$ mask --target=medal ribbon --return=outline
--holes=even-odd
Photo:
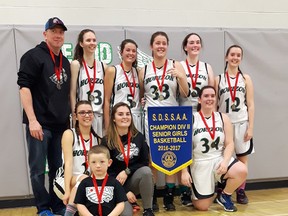
[[[99,216],[100,216],[104,215],[102,213],[102,207],[101,205],[102,197],[104,190],[105,187],[108,179],[108,175],[107,173],[102,183],[101,189],[99,193],[97,182],[95,177],[93,173],[92,175],[93,183],[96,193],[98,200],[98,210]]]
[[[162,88],[164,83],[164,79],[166,72],[167,64],[167,60],[166,58],[164,65],[163,73],[162,75],[161,86],[159,80],[159,79],[156,73],[156,67],[154,61],[152,63],[155,75],[156,80],[159,88],[159,91],[162,92]]]
[[[47,44],[50,54],[50,55],[54,64],[54,71],[56,75],[58,83],[60,82],[60,76],[62,69],[62,61],[63,55],[61,49],[60,52],[60,60],[59,67],[56,66],[56,62],[54,54],[51,49],[50,49],[48,45]]]
[[[228,73],[226,70],[226,76],[228,83],[229,90],[231,97],[233,103],[234,103],[236,96],[236,92],[237,86],[239,75],[240,73],[238,72],[236,76],[236,82],[235,80],[234,90],[232,94],[232,89],[230,81],[230,78]]]
[[[209,133],[211,138],[212,138],[213,141],[215,137],[215,129],[216,131],[215,126],[215,119],[214,112],[212,112],[212,122],[213,124],[212,129],[212,133],[210,129],[211,128],[209,128],[205,118],[203,115],[202,111],[199,111],[200,117],[201,115],[202,120],[204,123],[206,128]]]
[[[192,86],[194,90],[196,87],[197,80],[198,76],[199,68],[199,61],[197,61],[196,66],[196,70],[195,79],[193,79],[193,77],[192,73],[190,69],[190,66],[187,60],[186,58],[186,63],[189,74],[192,82]]]
[[[96,76],[96,62],[94,58],[93,67],[93,75],[92,79],[93,78],[91,82],[91,80],[87,66],[85,61],[83,58],[82,62],[84,66],[86,72],[87,78],[88,76],[88,80],[90,91],[90,93],[91,95],[94,89]]]
[[[83,138],[82,133],[80,133],[80,136],[82,145],[84,152],[85,159],[86,169],[87,171],[88,165],[87,150],[86,149],[85,142]],[[90,133],[90,150],[92,147],[92,133]]]
[[[130,132],[128,132],[128,136],[127,149],[127,156],[125,153],[124,146],[121,140],[120,136],[118,136],[119,140],[120,144],[121,142],[120,148],[121,146],[121,149],[124,159],[126,166],[127,169],[128,167],[130,155],[130,137],[131,139],[130,134]]]
[[[122,69],[124,72],[125,77],[128,84],[129,90],[131,94],[133,99],[134,99],[135,92],[136,88],[136,84],[134,74],[133,75],[133,70],[131,67],[131,72],[133,81],[133,85],[131,86],[131,84],[128,77],[126,73],[127,73],[124,69],[124,67],[122,63],[120,64],[122,68]],[[132,87],[133,86],[133,90],[132,92]]]

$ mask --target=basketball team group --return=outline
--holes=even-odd
[[[173,175],[165,175],[165,185],[163,199],[163,208],[167,211],[177,211],[174,201],[175,194],[179,192],[182,205],[201,211],[208,211],[212,203],[216,202],[229,212],[238,211],[234,202],[241,204],[248,204],[248,198],[245,193],[245,187],[248,170],[248,155],[254,153],[253,139],[254,113],[254,91],[250,76],[242,72],[239,66],[243,57],[243,49],[238,45],[233,45],[228,48],[224,57],[226,62],[225,69],[219,76],[214,76],[211,65],[199,59],[203,41],[198,33],[190,33],[183,39],[182,48],[187,58],[179,62],[168,58],[169,38],[165,32],[157,31],[151,35],[150,44],[153,59],[142,68],[137,67],[137,43],[131,39],[124,39],[120,45],[121,60],[118,65],[108,65],[95,59],[95,52],[97,45],[97,36],[92,29],[84,29],[79,33],[71,64],[61,51],[67,28],[59,18],[53,17],[47,21],[43,34],[44,40],[21,57],[17,83],[19,85],[20,97],[23,108],[23,122],[26,126],[26,137],[28,149],[28,160],[32,188],[38,215],[43,216],[63,215],[132,216],[134,212],[143,211],[143,216],[154,216],[159,210],[157,199],[159,192],[156,187],[159,171],[151,166],[149,132],[147,113],[148,107],[189,106],[193,109],[192,128],[192,164]],[[48,165],[49,188],[45,188],[45,173],[46,161]],[[235,202],[230,196],[236,192]]]

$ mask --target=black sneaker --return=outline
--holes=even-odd
[[[153,201],[152,208],[153,212],[158,212],[159,210],[159,206],[157,202],[157,199],[155,203],[153,199]]]
[[[193,204],[191,199],[191,195],[190,190],[188,191],[184,191],[182,194],[181,192],[180,199],[183,206],[192,206]]]
[[[219,204],[224,207],[224,210],[228,212],[236,212],[237,210],[237,209],[234,205],[234,204],[231,199],[231,195],[228,195],[224,193],[221,193],[216,199],[218,204]]]
[[[169,188],[166,186],[165,190],[165,194],[163,198],[163,206],[166,211],[175,211],[176,209],[174,203],[173,205],[174,197],[174,193],[175,187],[173,188]]]
[[[152,208],[153,212],[158,212],[159,210],[159,206],[157,202],[157,190],[156,185],[154,185],[153,200],[152,204]]]
[[[148,208],[150,209],[144,209],[143,214],[143,216],[155,216],[152,210],[153,209]]]
[[[237,199],[237,203],[242,204],[248,204],[248,197],[246,195],[244,190],[242,189],[241,189],[237,191],[236,194]]]

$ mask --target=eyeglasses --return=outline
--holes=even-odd
[[[92,116],[93,115],[93,111],[91,110],[87,111],[80,111],[76,114],[78,114],[83,117],[87,115],[85,114],[88,114],[88,116]]]

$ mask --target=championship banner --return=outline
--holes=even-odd
[[[176,173],[182,169],[188,166],[192,163],[192,107],[186,106],[171,106],[167,107],[148,107],[148,118],[149,138],[152,166],[163,173],[168,175],[172,175]]]

